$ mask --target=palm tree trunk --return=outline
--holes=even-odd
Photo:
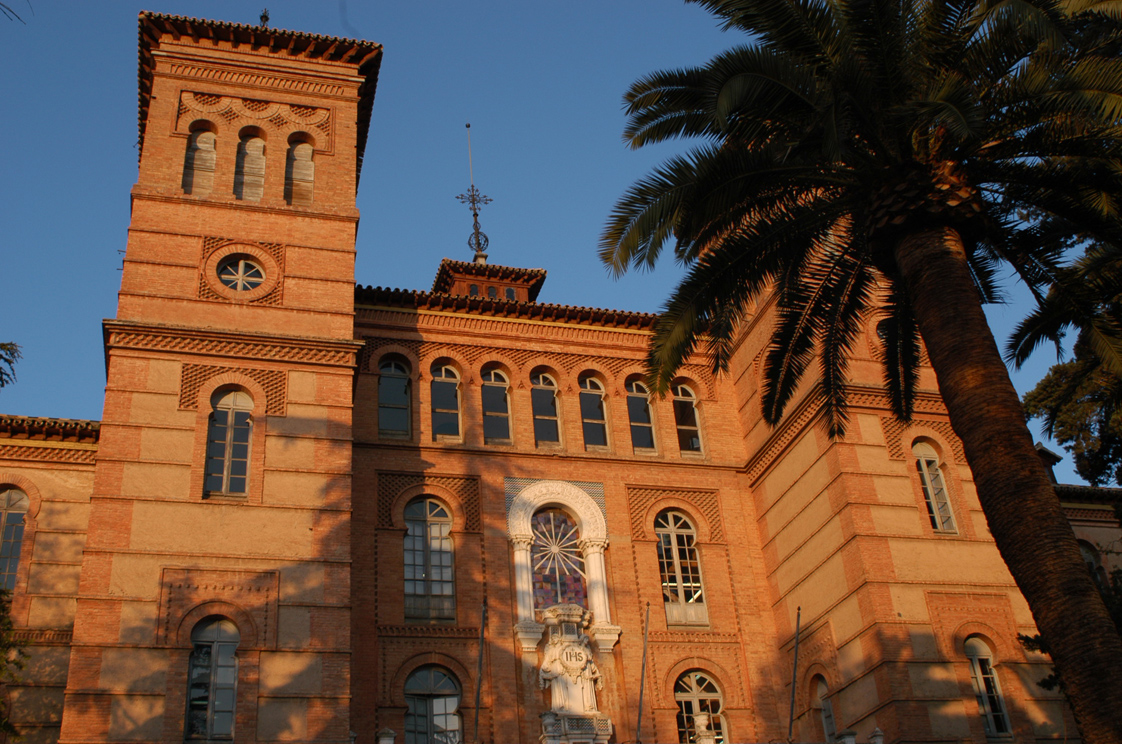
[[[962,237],[952,229],[933,229],[905,237],[894,250],[954,430],[962,442],[988,526],[1002,557],[1030,607],[1039,630],[1049,645],[1056,668],[1061,678],[1088,744],[1122,743],[1122,641],[1082,559],[1072,531],[1028,431],[1023,410],[987,322],[967,265]]]

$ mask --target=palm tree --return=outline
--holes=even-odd
[[[1024,422],[1024,415],[981,307],[998,297],[994,273],[1004,262],[1041,295],[1053,280],[1064,250],[1081,243],[1122,245],[1122,128],[1122,63],[1112,52],[1119,36],[1105,12],[1056,0],[693,0],[715,14],[725,27],[749,33],[750,43],[720,54],[703,67],[656,72],[634,83],[626,96],[629,118],[624,137],[634,148],[683,136],[702,140],[686,155],[672,158],[629,189],[616,205],[602,238],[601,258],[616,273],[652,265],[670,240],[687,273],[666,304],[653,336],[649,360],[651,383],[665,392],[678,366],[701,344],[719,370],[726,368],[749,301],[773,292],[777,317],[764,368],[763,416],[774,425],[815,356],[821,366],[816,387],[832,435],[845,431],[847,359],[867,313],[884,312],[885,382],[896,416],[910,419],[922,339],[968,462],[991,533],[1050,647],[1088,742],[1122,742],[1122,644],[1090,576]]]

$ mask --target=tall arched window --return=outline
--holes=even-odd
[[[182,189],[185,194],[200,196],[206,196],[212,192],[216,157],[216,133],[203,129],[191,133],[187,142],[182,179]]]
[[[964,648],[970,667],[972,682],[980,713],[983,718],[986,736],[1008,736],[1012,734],[998,678],[993,667],[993,654],[987,643],[975,635],[965,640]]]
[[[208,426],[204,492],[206,496],[217,495],[243,496],[247,493],[250,440],[252,428],[253,399],[248,393],[241,390],[219,390],[212,397],[212,411]]]
[[[832,704],[829,698],[829,691],[828,686],[824,678],[817,675],[812,682],[812,692],[814,699],[813,707],[818,709],[824,739],[827,744],[833,744],[837,739],[837,731]]]
[[[646,386],[640,381],[632,380],[626,384],[627,396],[627,404],[632,444],[635,450],[652,450],[656,447],[653,432],[653,422],[650,405],[649,392]]]
[[[260,201],[263,195],[265,172],[265,140],[256,134],[245,134],[241,137],[238,147],[236,161],[234,181],[234,194],[237,199],[248,201]]]
[[[433,440],[444,438],[458,439],[460,435],[459,386],[459,373],[452,367],[438,362],[431,367],[432,381],[430,387],[431,397]]]
[[[481,389],[484,442],[488,444],[509,444],[511,441],[508,392],[509,382],[505,374],[496,368],[484,368],[481,374],[482,382]]]
[[[691,388],[682,384],[672,385],[673,403],[680,452],[700,452],[702,448],[696,406],[696,396]]]
[[[931,526],[935,531],[952,533],[956,531],[953,513],[935,449],[931,445],[921,441],[914,444],[912,450],[926,503]]]
[[[488,298],[493,299],[498,299],[498,291],[497,287],[493,286],[489,286],[487,289],[487,294]]]
[[[1089,542],[1082,540],[1078,540],[1081,555],[1089,571],[1099,585],[1101,590],[1109,588],[1110,581],[1106,572],[1103,566],[1101,556],[1097,548]]]
[[[305,141],[295,141],[290,144],[286,159],[285,184],[285,198],[288,204],[298,206],[311,206],[313,200],[314,178],[313,145]]]
[[[668,510],[660,513],[655,520],[655,530],[666,617],[667,623],[671,625],[694,624],[707,624],[708,620],[704,597],[695,529],[686,516],[677,510]]]
[[[459,744],[462,740],[460,716],[457,711],[461,696],[461,688],[455,677],[446,669],[434,665],[417,669],[407,678],[404,689],[407,708],[405,719],[405,744]]]
[[[559,443],[559,424],[557,404],[557,384],[552,376],[544,372],[537,372],[531,375],[531,394],[533,419],[536,445]]]
[[[192,631],[191,638],[193,646],[189,664],[188,692],[185,738],[203,740],[232,739],[235,719],[238,667],[236,653],[240,637],[237,626],[231,620],[213,615],[201,621]]]
[[[18,565],[21,552],[26,513],[29,505],[29,499],[23,491],[13,486],[0,485],[0,528],[2,528],[2,541],[0,541],[0,586],[9,591],[15,588],[18,572]]]
[[[722,712],[722,698],[720,690],[708,674],[700,671],[690,671],[680,676],[674,684],[674,697],[678,708],[677,721],[679,744],[693,744],[696,740],[696,731],[694,716],[698,713],[709,713],[709,728],[715,735],[716,741],[721,744],[725,741]]]
[[[584,440],[586,450],[594,448],[606,448],[608,443],[607,438],[607,426],[604,399],[604,388],[601,382],[588,374],[580,379],[580,387],[581,391],[579,396]]]
[[[389,359],[382,361],[379,367],[378,402],[378,417],[379,435],[383,437],[408,438],[411,433],[411,389],[410,370],[403,361]]]
[[[405,617],[415,619],[455,619],[455,607],[453,542],[450,536],[452,517],[447,507],[435,499],[424,497],[410,502],[405,509],[404,515],[407,528],[404,547],[405,603]]]
[[[587,594],[585,568],[578,525],[569,514],[559,508],[546,508],[535,513],[532,520],[533,543],[531,549],[533,598],[535,611],[559,604],[569,603],[587,607]]]

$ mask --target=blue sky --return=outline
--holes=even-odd
[[[656,312],[680,273],[670,259],[653,272],[610,279],[596,257],[597,238],[612,205],[629,184],[685,145],[668,145],[633,153],[622,144],[621,96],[632,81],[653,70],[699,64],[743,38],[720,30],[705,11],[676,0],[405,2],[237,0],[151,3],[7,0],[27,24],[0,19],[1,142],[5,144],[0,185],[0,270],[9,294],[0,318],[0,340],[15,340],[24,347],[16,384],[0,392],[0,411],[15,414],[99,419],[105,378],[100,319],[114,316],[129,215],[129,190],[136,180],[136,14],[143,10],[253,24],[266,4],[274,27],[374,40],[385,47],[358,199],[362,220],[358,235],[357,279],[361,284],[428,289],[442,257],[470,260],[471,213],[454,198],[469,186],[465,123],[472,123],[475,184],[495,201],[480,214],[492,263],[548,269],[540,301]],[[1025,294],[1010,287],[1010,305],[990,309],[999,341],[1026,310]],[[1013,380],[1022,394],[1042,376],[1055,355],[1044,349]],[[1067,461],[1056,468],[1061,481],[1079,482]]]

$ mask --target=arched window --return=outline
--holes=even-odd
[[[471,284],[469,287],[469,297],[475,297],[479,296],[479,286],[475,284]]]
[[[1078,543],[1082,557],[1088,569],[1101,589],[1109,588],[1110,582],[1107,574],[1103,566],[1101,556],[1097,548],[1089,542],[1080,539]]]
[[[680,452],[700,452],[702,448],[696,406],[696,396],[691,388],[685,385],[679,384],[672,386],[673,404]]]
[[[516,301],[516,293],[514,288],[508,287],[505,290],[505,296],[507,300],[512,301]]]
[[[295,141],[290,144],[286,159],[285,184],[285,198],[288,204],[298,206],[311,206],[313,200],[314,178],[313,145],[305,141]]]
[[[203,129],[191,133],[187,142],[182,179],[182,189],[185,194],[200,196],[206,196],[212,192],[216,157],[216,136],[214,132]]]
[[[263,195],[265,171],[265,140],[255,134],[246,134],[241,137],[238,147],[236,161],[234,181],[234,194],[237,199],[248,201],[260,201]]]
[[[405,597],[405,617],[415,619],[455,619],[453,544],[450,534],[452,522],[451,515],[447,507],[435,499],[424,497],[411,501],[404,510],[406,530],[404,551]]]
[[[433,440],[446,438],[460,439],[460,417],[458,393],[459,387],[459,374],[452,366],[436,363],[431,367],[432,381],[430,387],[432,411]]]
[[[972,682],[980,713],[983,717],[985,732],[988,736],[1010,736],[1011,731],[998,679],[993,666],[993,654],[987,643],[975,635],[966,639],[964,649],[969,662]]]
[[[230,620],[222,617],[212,616],[201,621],[192,631],[191,638],[193,646],[189,664],[188,693],[185,738],[203,740],[232,739],[235,717],[238,668],[236,653],[240,637],[237,626]]]
[[[581,391],[579,396],[585,449],[606,448],[608,443],[607,438],[607,427],[604,400],[604,388],[601,382],[592,376],[585,376],[580,379],[580,387]]]
[[[587,607],[587,597],[585,568],[578,526],[571,516],[560,508],[546,508],[535,513],[532,520],[533,543],[531,549],[533,598],[535,611],[559,604],[569,603]]]
[[[935,449],[931,445],[924,442],[916,442],[912,449],[926,503],[931,526],[936,532],[956,532],[954,518]]]
[[[382,361],[379,367],[378,402],[378,417],[379,435],[383,437],[400,438],[408,438],[411,434],[411,389],[410,370],[403,361],[391,359]]]
[[[534,429],[536,444],[559,443],[559,425],[557,403],[557,383],[550,374],[542,372],[538,372],[531,375],[531,394]]]
[[[481,389],[484,443],[489,444],[509,444],[511,439],[509,415],[508,380],[504,373],[494,368],[485,368],[481,374],[482,382]]]
[[[440,667],[428,666],[416,670],[407,678],[404,690],[407,709],[405,719],[405,744],[459,744],[462,740],[460,716],[457,711],[461,696],[460,685],[451,672]]]
[[[0,485],[0,528],[2,528],[2,541],[0,541],[0,587],[10,591],[15,588],[25,522],[25,515],[28,510],[29,499],[23,491],[13,486]]]
[[[678,708],[677,721],[679,744],[692,744],[696,741],[697,729],[695,723],[695,714],[704,713],[709,715],[708,729],[714,733],[716,741],[721,744],[725,741],[722,714],[722,698],[720,690],[708,674],[698,671],[690,671],[680,676],[675,683],[674,696]]]
[[[496,287],[492,286],[487,287],[487,294],[488,298],[493,299],[497,299],[498,295],[498,291]]]
[[[633,448],[637,450],[652,450],[656,447],[653,432],[653,426],[648,389],[643,383],[636,380],[628,382],[626,386],[627,394],[627,404],[631,436]]]
[[[827,744],[833,744],[837,739],[837,731],[832,704],[829,698],[829,691],[828,686],[824,678],[817,675],[812,682],[812,693],[814,700],[813,707],[818,709],[824,738]]]
[[[212,397],[212,411],[208,426],[204,492],[205,496],[221,495],[243,496],[247,493],[249,453],[252,422],[253,398],[245,391],[228,389],[217,391]]]
[[[683,513],[675,510],[668,510],[660,513],[655,520],[655,533],[658,540],[658,554],[667,624],[671,625],[704,624],[708,622],[702,583],[695,528]]]

